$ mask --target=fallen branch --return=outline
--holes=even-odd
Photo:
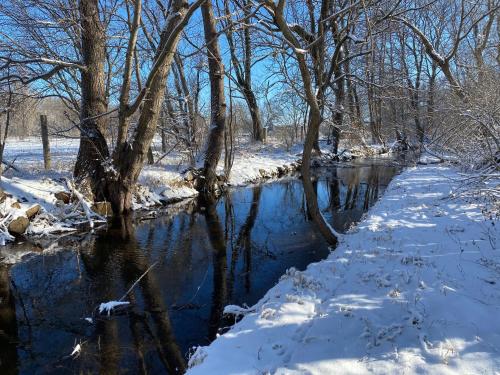
[[[88,202],[78,190],[77,190],[72,181],[68,180],[66,180],[66,185],[67,183],[68,188],[72,193],[78,200],[88,220],[90,227],[90,228],[94,228],[94,222],[93,217],[95,217],[102,221],[106,222],[106,219],[100,215],[92,211],[90,204]]]
[[[143,277],[159,262],[155,262],[139,277],[127,291],[119,300],[119,302],[123,301],[126,297],[140,281]]]
[[[110,301],[103,303],[99,304],[99,314],[102,314],[103,312],[107,313],[107,316],[110,316],[111,312],[116,308],[129,305],[131,303],[127,301],[123,301],[127,296],[133,289],[145,276],[158,262],[155,262],[138,278],[121,298],[117,301]]]
[[[15,160],[16,162],[17,157],[11,162],[9,162],[3,159],[2,160],[2,164],[6,165],[8,167],[2,172],[6,173],[5,172],[12,168],[14,170],[17,172],[21,172],[21,170],[17,167],[14,166]]]

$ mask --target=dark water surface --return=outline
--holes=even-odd
[[[111,225],[106,231],[56,244],[59,251],[48,251],[9,268],[0,264],[0,374],[71,373],[147,373],[156,374],[183,372],[190,347],[208,344],[228,322],[222,320],[223,307],[228,304],[251,305],[258,301],[289,267],[305,269],[308,264],[325,258],[331,251],[309,218],[301,181],[297,179],[288,179],[259,186],[236,189],[218,201],[215,206],[200,207],[192,203],[179,212],[136,224],[123,221]],[[319,204],[326,219],[338,232],[344,232],[361,218],[364,212],[376,201],[399,168],[386,159],[364,161],[323,170],[316,184]],[[131,303],[129,307],[107,317],[98,315],[96,310],[100,303],[120,299],[138,278],[156,261],[154,266],[125,299]],[[69,357],[76,343],[81,343],[82,351],[77,358]],[[93,323],[86,322],[85,317],[92,317]]]

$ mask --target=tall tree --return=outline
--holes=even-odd
[[[249,110],[252,120],[252,136],[255,141],[264,141],[264,133],[261,115],[256,95],[252,86],[253,46],[251,40],[249,23],[252,15],[250,2],[247,0],[242,0],[241,7],[245,18],[236,26],[232,19],[232,11],[229,4],[229,0],[224,0],[225,25],[225,33],[228,43],[231,60],[235,75],[234,80],[239,90],[243,95]],[[241,45],[241,49],[237,49],[238,41]],[[240,31],[238,32],[236,29],[237,26]],[[233,2],[237,5],[239,3]]]
[[[210,130],[205,155],[202,184],[199,188],[206,197],[214,197],[218,188],[218,182],[216,173],[216,169],[221,156],[223,144],[223,140],[226,118],[226,105],[224,91],[224,66],[221,57],[215,18],[211,1],[205,1],[201,7],[208,60],[210,87],[211,110]]]

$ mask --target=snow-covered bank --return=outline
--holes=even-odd
[[[246,316],[227,333],[219,337],[210,346],[199,348],[191,357],[189,374],[281,374],[304,373],[327,374],[423,374],[497,374],[500,369],[500,276],[499,223],[484,216],[479,205],[449,195],[460,183],[460,174],[442,164],[408,169],[393,180],[385,194],[370,211],[368,217],[352,232],[343,237],[339,246],[326,260],[309,266],[304,273],[291,269],[254,307],[246,310]]]

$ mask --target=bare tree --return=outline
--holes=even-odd
[[[209,68],[211,102],[211,112],[210,131],[205,154],[203,173],[203,177],[200,189],[206,197],[213,197],[218,189],[218,182],[216,173],[216,169],[221,156],[223,144],[223,140],[226,118],[226,105],[224,93],[224,66],[222,62],[218,40],[218,34],[212,5],[209,0],[201,5]]]
[[[232,19],[232,13],[229,0],[224,0],[224,7],[225,21],[224,23],[225,33],[228,43],[231,60],[234,71],[234,81],[244,97],[251,115],[253,128],[252,129],[252,136],[255,141],[263,141],[264,133],[260,110],[254,90],[252,86],[252,67],[254,63],[253,58],[253,46],[251,40],[249,23],[251,22],[251,3],[247,0],[242,0],[241,7],[244,16],[243,20],[237,22],[236,26]],[[236,44],[241,44],[239,50]],[[238,2],[233,3],[238,7]]]

